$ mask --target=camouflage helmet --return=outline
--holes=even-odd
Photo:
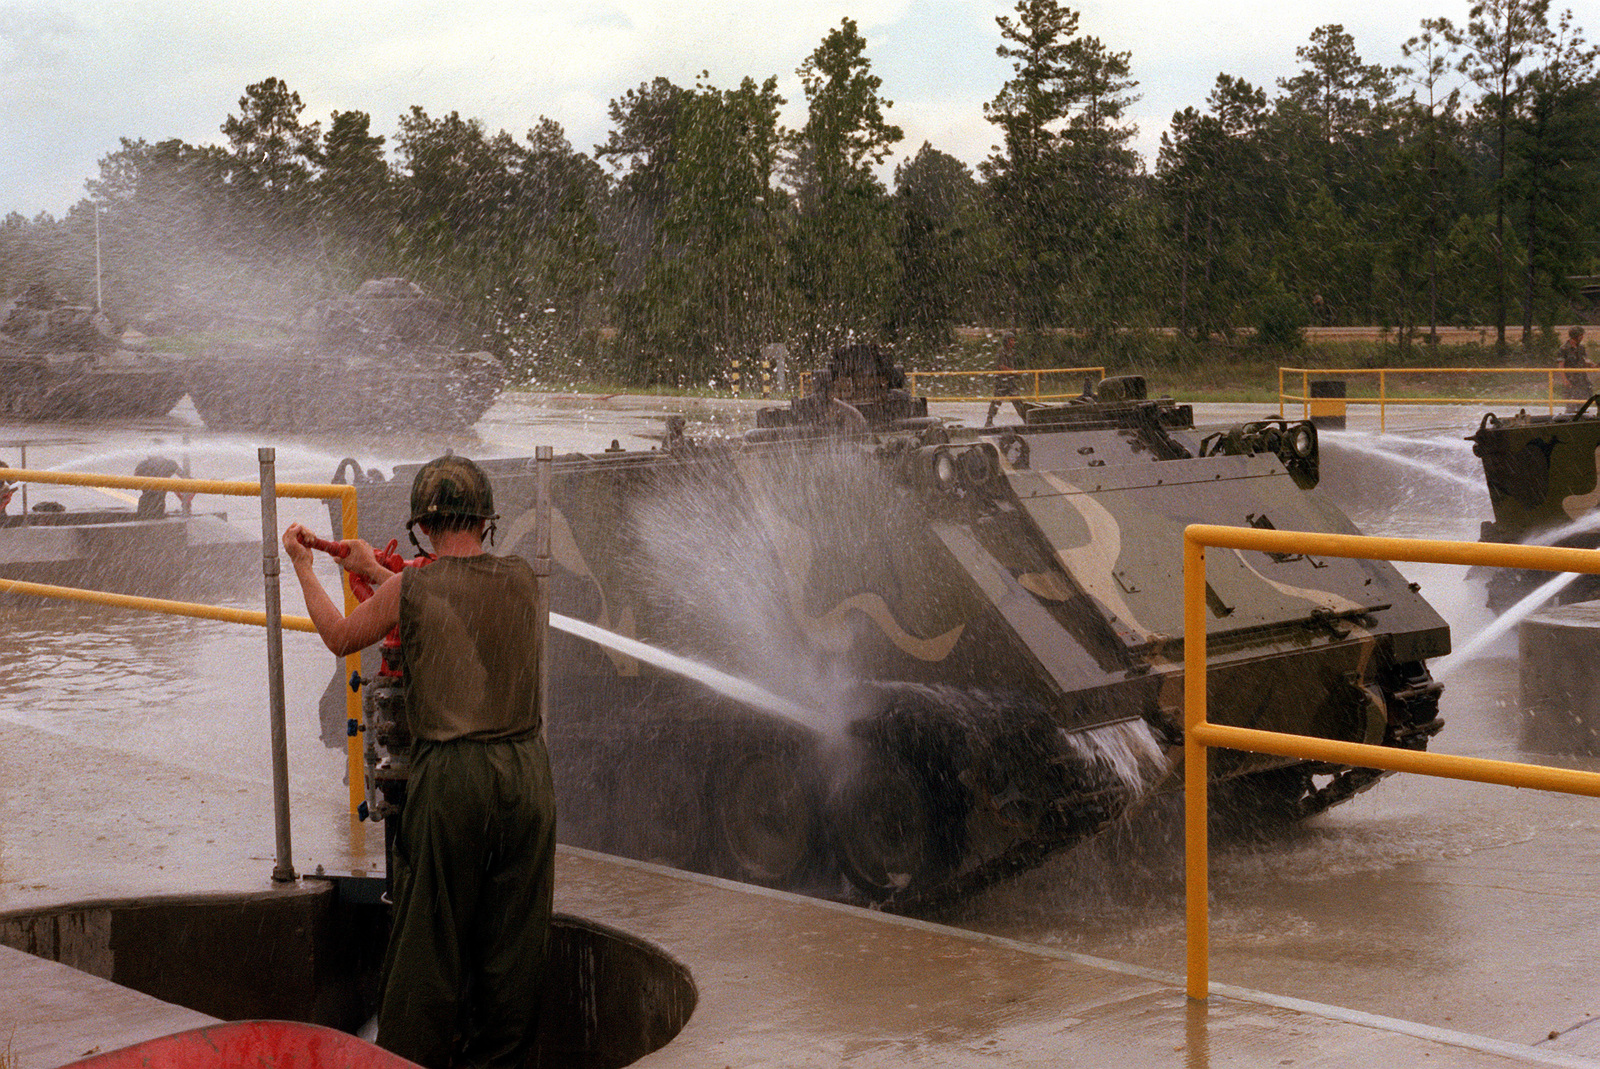
[[[407,523],[407,528],[435,517],[449,516],[488,520],[496,520],[491,484],[483,470],[472,459],[448,453],[426,463],[418,470],[413,483],[410,500],[411,516]]]

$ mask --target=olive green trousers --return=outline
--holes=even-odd
[[[552,905],[555,826],[554,801],[548,755],[538,734],[509,741],[416,742],[404,806],[393,850],[394,914],[385,967],[377,1041],[382,1047],[431,1069],[455,1066],[521,1067],[532,1047],[543,986]]]

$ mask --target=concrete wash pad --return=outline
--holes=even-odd
[[[1185,1066],[1329,1065],[1595,1066],[1580,1057],[1217,984],[1208,1005],[1187,1000],[1179,976],[563,847],[559,853],[556,948],[540,1065],[613,1066]],[[0,941],[83,967],[79,969],[0,947],[0,1036],[9,1036],[14,1069],[43,1069],[165,1033],[237,1016],[285,1016],[327,1022],[357,1018],[371,992],[373,950],[382,944],[338,911],[331,884],[309,879],[285,889],[29,907],[0,915]]]

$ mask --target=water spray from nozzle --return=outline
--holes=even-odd
[[[588,640],[699,683],[729,698],[789,720],[800,726],[817,729],[825,722],[821,713],[777,695],[754,683],[693,660],[617,634],[587,622],[553,612],[549,616],[551,625],[577,637]]]
[[[1433,672],[1436,679],[1443,681],[1458,667],[1481,654],[1485,648],[1543,606],[1582,573],[1557,573],[1501,615],[1491,624],[1460,649],[1433,663]]]

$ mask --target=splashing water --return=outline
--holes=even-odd
[[[772,458],[763,467],[741,471],[739,478],[667,487],[634,507],[629,525],[640,546],[632,582],[641,599],[658,607],[657,614],[677,620],[697,652],[795,705],[822,713],[806,722],[819,731],[837,735],[847,725],[860,683],[878,676],[878,665],[862,656],[855,629],[875,627],[864,614],[825,606],[825,613],[809,606],[808,590],[825,589],[838,580],[830,547],[894,544],[896,518],[887,502],[895,501],[876,464],[850,450]]]
[[[838,719],[775,694],[757,684],[697,661],[604,629],[588,622],[552,612],[549,617],[551,626],[701,684],[726,697],[777,716],[808,729],[826,731]],[[1078,731],[1061,730],[1067,746],[1090,767],[1102,769],[1136,794],[1142,794],[1169,770],[1171,762],[1147,722],[1135,717]],[[957,693],[949,688],[905,686],[905,690],[921,690],[942,694],[947,705]],[[958,694],[966,702],[981,700],[973,694]]]
[[[1385,440],[1374,441],[1367,435],[1354,432],[1325,432],[1329,443],[1369,458],[1380,460],[1413,470],[1435,481],[1448,484],[1477,498],[1486,498],[1487,491],[1481,477],[1474,478],[1454,470],[1442,462],[1424,459],[1390,446]],[[1443,443],[1430,441],[1425,443],[1436,448]]]
[[[1582,573],[1559,573],[1515,604],[1464,646],[1434,663],[1433,671],[1436,678],[1442,681],[1456,668],[1482,653],[1484,649],[1554,597]]]
[[[551,612],[550,624],[577,637],[586,639],[683,677],[699,682],[725,696],[807,727],[814,727],[823,719],[820,713],[778,696],[752,682],[734,676],[692,659],[671,653],[574,618]]]
[[[1088,764],[1105,769],[1121,783],[1137,793],[1142,793],[1168,770],[1171,762],[1146,721],[1135,718],[1097,726],[1084,731],[1064,733],[1066,742],[1072,750]]]
[[[1523,544],[1544,546],[1555,545],[1574,535],[1591,532],[1600,528],[1600,510],[1594,510],[1561,526],[1542,533],[1528,540]]]
[[[1440,679],[1456,667],[1481,654],[1485,648],[1550,601],[1584,573],[1557,573],[1508,609],[1463,647],[1436,663],[1435,675]],[[1523,544],[1544,546],[1557,545],[1571,537],[1600,529],[1600,509],[1579,517],[1561,526],[1527,539]]]

